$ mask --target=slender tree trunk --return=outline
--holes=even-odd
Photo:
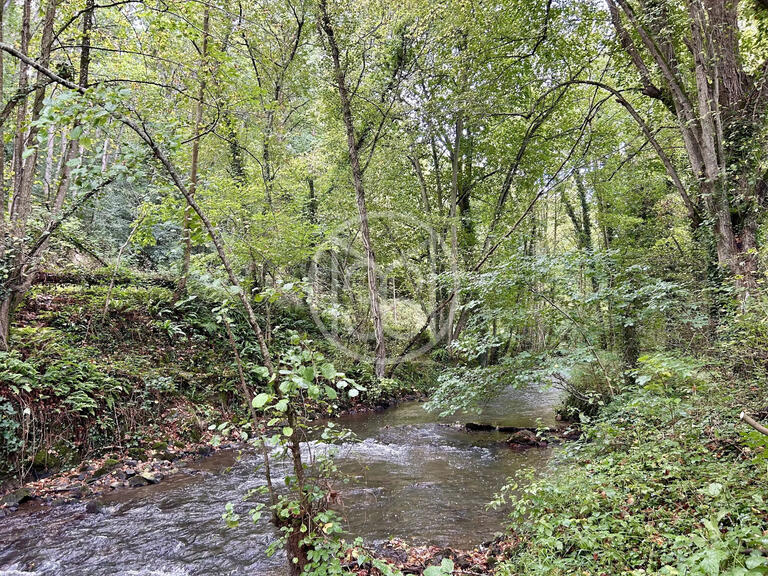
[[[188,190],[193,197],[197,191],[200,142],[200,134],[203,118],[203,104],[206,84],[208,41],[210,21],[210,10],[206,7],[204,12],[203,23],[203,35],[201,51],[201,58],[199,66],[200,75],[195,112],[194,139],[192,145],[190,176]],[[192,245],[192,211],[189,205],[185,206],[183,226],[184,230],[184,250],[181,275],[173,296],[174,301],[178,299],[185,293],[189,273]]]
[[[308,196],[306,206],[306,215],[308,223],[313,227],[317,225],[317,218],[318,202],[315,189],[315,183],[313,177],[311,176],[307,178],[308,192]],[[313,265],[313,257],[309,256],[305,264],[304,269],[306,276],[310,278]],[[319,288],[319,271],[316,270],[312,279],[313,283],[312,290],[316,295]],[[317,244],[317,235],[313,230],[310,240],[310,246],[314,249]]]
[[[453,278],[457,279],[459,254],[458,247],[457,213],[460,188],[460,174],[461,170],[460,149],[462,144],[461,139],[463,128],[463,116],[460,112],[455,123],[455,134],[451,158],[452,162],[451,196],[449,214],[451,271]],[[446,344],[450,344],[455,338],[455,316],[459,301],[459,296],[457,292],[449,305],[447,320],[448,331]]]
[[[228,133],[228,141],[230,153],[230,165],[233,178],[241,185],[246,184],[246,174],[242,154],[242,150],[238,138],[236,127],[234,120],[228,112],[224,112],[224,123]]]
[[[342,67],[340,52],[337,43],[333,26],[329,17],[325,0],[320,0],[321,20],[321,26],[328,39],[341,106],[347,141],[348,152],[356,196],[361,229],[361,238],[365,249],[367,264],[368,289],[376,343],[375,350],[375,374],[377,378],[383,378],[385,374],[386,362],[386,350],[384,336],[383,322],[377,286],[377,272],[375,255],[371,241],[366,202],[366,198],[358,152],[358,145],[356,137],[345,73]]]
[[[31,214],[32,189],[38,161],[38,149],[35,141],[40,128],[34,124],[39,118],[43,108],[46,91],[45,85],[36,90],[32,108],[30,126],[25,142],[24,148],[33,150],[23,163],[22,172],[19,182],[19,188],[15,191],[12,217],[15,221],[15,230],[20,238],[26,229],[28,219]],[[57,0],[49,0],[44,18],[39,61],[42,66],[49,67],[50,57],[53,38],[53,30],[57,4]],[[42,82],[43,75],[38,72],[37,77],[38,84]]]
[[[446,231],[442,223],[444,220],[443,188],[442,183],[440,158],[434,136],[430,134],[430,148],[434,171],[436,192],[437,196],[436,201],[437,214],[441,221],[440,237],[445,239]],[[435,327],[435,336],[438,337],[442,332],[447,322],[447,315],[450,307],[446,306],[437,313],[433,315]],[[435,266],[436,274],[436,278],[440,278],[445,269],[444,254],[438,254],[436,258]],[[447,291],[443,289],[440,282],[436,282],[435,295],[435,303],[444,301],[447,296]]]
[[[22,185],[23,168],[24,164],[23,155],[25,147],[26,129],[27,97],[23,96],[17,108],[13,150],[13,196],[10,209],[11,213],[10,220],[14,220],[13,216]],[[22,9],[22,18],[20,38],[20,52],[25,56],[29,54],[31,8],[30,4],[31,0],[25,0]],[[26,94],[28,83],[28,66],[23,60],[19,63],[18,82],[18,89],[20,94]],[[14,236],[19,237],[18,230],[12,225]]]
[[[95,0],[86,0],[86,8],[83,13],[82,32],[82,40],[79,67],[78,85],[83,88],[87,88],[89,83],[91,34],[93,24],[95,5]],[[78,149],[78,141],[73,139],[66,139],[65,151],[63,155],[56,194],[53,205],[53,214],[58,213],[63,207],[69,187],[71,172],[70,163],[77,157]],[[78,126],[80,122],[75,122],[74,127]]]
[[[105,320],[109,313],[109,308],[116,277],[119,271],[123,253],[130,243],[134,235],[143,221],[145,216],[143,215],[136,220],[136,221],[128,236],[124,242],[120,247],[118,252],[105,299],[105,301],[102,316]]]
[[[18,205],[24,201],[22,192],[24,167],[24,154],[26,138],[26,95],[17,107],[16,124],[13,146],[13,195],[11,200],[7,228],[4,224],[3,255],[8,248],[14,248],[17,255],[10,262],[8,277],[4,279],[0,304],[0,348],[7,351],[10,347],[10,328],[13,312],[18,302],[19,263],[23,257],[22,248],[15,239],[23,238],[25,231],[18,221]],[[24,56],[28,56],[31,33],[31,0],[24,0],[22,8],[22,17],[20,37],[20,51]],[[18,92],[25,95],[28,84],[28,64],[22,60],[19,64]]]
[[[45,199],[47,203],[50,203],[52,199],[52,181],[54,173],[55,144],[56,138],[56,131],[50,130],[47,139],[46,153],[45,168],[43,180],[43,184]]]
[[[5,162],[6,158],[4,140],[4,123],[0,125],[0,262],[5,256],[5,248],[8,202],[7,192],[5,184]],[[4,52],[0,52],[0,102],[4,102]],[[0,0],[0,42],[4,42],[5,2]],[[0,328],[0,348],[5,340],[2,338],[2,331]]]
[[[430,309],[434,308],[439,300],[437,281],[438,274],[437,263],[437,235],[435,230],[431,221],[428,222],[429,228],[429,236],[426,247],[428,254],[430,270],[429,307]],[[418,157],[414,155],[409,157],[419,181],[421,196],[421,202],[424,213],[431,219],[432,213],[431,203],[429,197],[427,183]],[[433,334],[437,339],[439,331],[438,316],[436,313],[431,319],[431,329]]]

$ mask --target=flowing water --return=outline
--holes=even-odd
[[[23,575],[82,576],[203,576],[282,575],[284,559],[279,555],[268,559],[265,551],[274,533],[265,518],[254,525],[238,503],[244,519],[239,527],[228,530],[221,519],[225,502],[239,503],[247,492],[263,482],[257,470],[258,455],[221,452],[156,485],[116,491],[102,498],[102,512],[88,515],[82,503],[42,509],[29,505],[10,517],[0,518],[0,576]],[[558,394],[555,390],[510,391],[485,409],[481,416],[456,416],[442,420],[426,412],[419,403],[409,403],[378,413],[349,416],[339,419],[339,425],[353,430],[360,441],[341,445],[337,463],[350,482],[333,486],[341,492],[340,510],[351,538],[359,535],[374,545],[396,536],[410,541],[462,548],[480,544],[502,529],[504,511],[488,511],[485,506],[509,476],[524,467],[542,468],[550,456],[549,450],[514,452],[503,446],[503,435],[496,432],[467,432],[455,422],[471,421],[514,426],[535,426],[537,419],[551,425]],[[316,444],[307,450],[322,450]]]

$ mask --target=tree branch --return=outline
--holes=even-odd
[[[765,435],[768,435],[768,429],[764,426],[757,422],[743,411],[740,414],[740,420],[744,422],[759,432]]]

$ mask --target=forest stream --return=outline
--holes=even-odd
[[[98,513],[87,513],[84,504],[63,505],[50,509],[26,505],[19,512],[0,521],[0,576],[40,575],[137,576],[184,575],[226,576],[283,574],[285,562],[281,554],[269,559],[265,551],[274,534],[266,518],[253,525],[240,503],[246,493],[264,481],[255,468],[260,459],[255,455],[223,451],[160,483],[135,489],[121,489],[101,498]],[[422,403],[410,402],[381,412],[344,416],[336,422],[354,432],[359,441],[341,445],[337,462],[341,471],[350,478],[349,483],[334,485],[342,497],[339,507],[351,537],[361,536],[374,547],[395,536],[415,543],[468,548],[488,540],[503,528],[504,512],[485,509],[495,492],[520,468],[544,468],[552,450],[511,451],[503,442],[504,435],[497,432],[467,432],[457,422],[471,421],[512,426],[533,426],[538,420],[551,425],[560,391],[552,390],[512,390],[484,408],[482,415],[462,415],[441,419],[424,410]],[[243,516],[239,527],[228,529],[220,516],[229,500]],[[307,449],[323,449],[316,444]]]

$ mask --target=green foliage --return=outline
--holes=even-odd
[[[513,357],[505,357],[496,365],[487,367],[483,366],[471,367],[462,366],[444,369],[438,377],[437,386],[426,405],[427,410],[439,410],[443,417],[460,410],[474,410],[485,401],[499,395],[507,386],[524,387],[530,384],[538,384],[546,381],[547,371],[540,368],[544,365],[544,356],[522,352]]]
[[[589,442],[572,448],[555,474],[517,490],[518,482],[507,487],[511,509],[510,526],[518,543],[500,569],[499,574],[569,574],[579,572],[616,574],[763,575],[768,564],[765,548],[764,524],[768,508],[761,486],[766,467],[762,461],[746,457],[739,448],[740,438],[735,427],[733,395],[748,403],[742,382],[710,390],[706,397],[698,395],[688,382],[665,377],[663,386],[631,390],[616,398],[585,430]],[[661,363],[668,368],[690,366],[690,362],[667,358]]]
[[[639,367],[632,372],[636,384],[654,392],[671,394],[673,391],[694,390],[707,386],[709,379],[702,361],[691,357],[683,357],[666,353],[656,353],[649,355],[638,357]]]
[[[87,42],[56,42],[49,66],[68,79],[34,87],[36,96],[6,102],[14,153],[6,155],[10,204],[1,240],[0,286],[13,352],[0,353],[0,459],[33,461],[74,430],[88,430],[86,438],[70,439],[82,453],[117,441],[139,450],[144,426],[162,425],[164,410],[183,406],[188,414],[178,428],[198,439],[207,427],[214,443],[237,437],[296,455],[312,415],[331,415],[357,402],[383,402],[418,389],[438,371],[437,388],[428,406],[442,413],[474,409],[509,386],[561,385],[570,393],[563,413],[588,425],[588,462],[553,485],[529,489],[536,515],[519,502],[515,520],[531,524],[523,544],[540,543],[517,558],[522,573],[657,571],[701,574],[766,572],[752,517],[737,494],[764,513],[746,473],[765,456],[766,441],[752,432],[735,435],[711,363],[699,359],[716,349],[722,373],[746,379],[761,391],[768,371],[768,301],[764,295],[765,222],[759,222],[765,169],[766,119],[740,109],[750,103],[763,110],[766,17],[758,1],[720,12],[733,20],[734,42],[711,42],[738,71],[721,83],[702,65],[690,32],[716,18],[707,2],[623,1],[617,15],[594,2],[329,0],[324,24],[336,31],[315,37],[321,2],[242,1],[233,20],[230,2],[165,0],[160,10],[148,2],[116,2],[101,6]],[[314,575],[340,572],[341,521],[324,507],[315,476],[301,485],[299,464],[271,511],[282,523],[279,543],[300,532]],[[368,292],[376,277],[389,356],[396,356],[409,340],[430,351],[429,363],[398,367],[392,378],[375,378],[369,362],[373,303]],[[42,9],[32,10],[29,43],[19,37],[20,2],[9,2],[5,34],[8,45],[23,45],[38,67],[47,61]],[[53,30],[85,29],[83,2],[57,2]],[[724,437],[750,457],[722,470],[707,456]],[[731,286],[718,267],[736,267],[757,257],[755,286]],[[656,44],[673,57],[677,87],[657,67]],[[84,89],[73,89],[77,59],[90,60],[91,83]],[[704,91],[753,93],[721,114],[721,101]],[[7,51],[5,83],[22,86],[20,61]],[[68,266],[53,283],[30,287],[44,266]],[[341,46],[343,79],[325,54],[331,38]],[[334,325],[335,343],[318,339],[317,318]],[[357,191],[350,184],[350,149],[360,154]],[[240,297],[253,304],[262,332],[241,309]],[[628,489],[641,510],[624,510],[619,501]],[[701,175],[718,173],[717,202]],[[232,526],[244,516],[229,504],[223,518]],[[724,118],[717,130],[692,126],[711,117]],[[329,458],[314,463],[320,477],[334,472]],[[688,113],[688,103],[712,105],[712,114]],[[340,114],[339,81],[346,83],[348,101]],[[275,359],[276,372],[266,369],[265,342]],[[453,565],[428,568],[426,576],[449,573]],[[330,428],[320,433],[323,441],[344,436]],[[723,25],[703,39],[728,36]],[[705,393],[715,402],[708,412],[700,400]],[[192,211],[183,197],[193,194],[198,207]],[[344,347],[353,359],[342,358],[332,346]],[[249,422],[250,407],[266,420]],[[744,560],[740,545],[756,550]]]
[[[761,292],[757,293],[744,302],[734,299],[731,290],[724,289],[725,294],[728,298],[719,312],[722,319],[717,328],[719,354],[728,360],[741,375],[748,377],[764,375],[768,361],[768,296]]]
[[[446,558],[442,560],[440,566],[431,566],[427,568],[423,571],[424,576],[452,576],[454,569],[454,564],[452,560]]]
[[[563,404],[558,410],[559,414],[566,420],[579,421],[584,422],[597,415],[603,407],[611,401],[616,389],[622,387],[622,364],[615,354],[605,353],[600,354],[600,364],[591,356],[584,356],[582,351],[581,357],[571,355],[569,359],[577,361],[552,375],[557,385],[562,387],[566,392]]]
[[[11,401],[3,396],[0,396],[0,472],[5,473],[12,472],[18,453],[24,447],[24,442],[20,434],[21,425],[19,421],[19,415],[17,409]],[[26,407],[21,414],[25,414],[27,409]]]

